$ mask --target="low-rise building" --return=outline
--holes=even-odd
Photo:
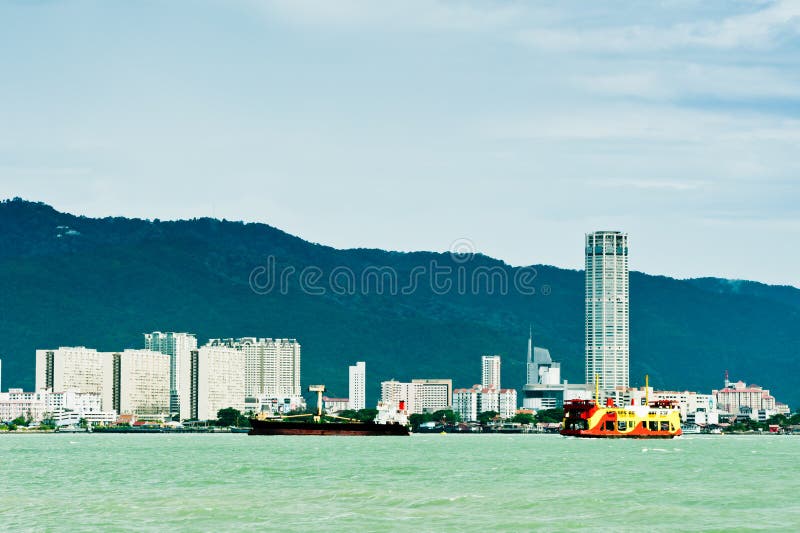
[[[57,426],[77,423],[82,419],[92,423],[109,423],[115,420],[117,414],[113,411],[102,411],[100,395],[91,393],[82,393],[76,390],[56,391],[45,389],[34,392],[27,392],[18,388],[14,388],[5,393],[0,393],[0,420],[9,421],[21,417],[36,423],[48,419],[54,420]]]
[[[510,418],[515,415],[517,408],[517,391],[513,389],[504,389],[486,388],[479,385],[475,385],[469,389],[462,388],[453,390],[453,408],[461,417],[465,421],[476,421],[481,413],[488,412],[497,412],[501,418]]]
[[[402,401],[408,414],[419,414],[425,412],[433,412],[451,408],[452,390],[452,379],[414,379],[410,383],[393,380],[381,382],[381,402],[388,405],[399,405]]]
[[[769,390],[754,384],[748,386],[744,381],[731,382],[726,377],[723,389],[712,391],[720,410],[730,414],[742,414],[746,413],[754,419],[758,419],[758,412],[763,411],[767,417],[776,414],[788,415],[790,411],[787,405],[779,402],[771,395]]]
[[[350,403],[350,398],[335,398],[323,396],[323,409],[328,413],[333,414],[349,409]]]

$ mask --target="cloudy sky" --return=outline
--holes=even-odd
[[[630,233],[632,269],[686,278],[709,275],[800,285],[800,2],[556,2],[319,1],[200,0],[163,2],[0,0],[0,196],[46,201],[61,210],[94,216],[117,215],[169,219],[202,216],[265,222],[312,241],[343,247],[446,250],[455,239],[470,238],[478,250],[516,265],[536,263],[582,268],[583,233],[597,229],[620,229]]]

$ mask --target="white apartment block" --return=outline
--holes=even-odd
[[[517,393],[516,389],[501,389],[498,393],[498,412],[501,417],[505,419],[511,418],[515,416],[517,409]]]
[[[453,391],[453,410],[459,413],[463,421],[476,421],[479,414],[492,411],[496,412],[503,418],[510,418],[515,415],[517,408],[517,391],[513,389],[502,389],[488,388],[476,385],[469,389],[462,388]]]
[[[170,413],[170,371],[172,356],[154,350],[137,350],[129,349],[112,355],[112,407],[120,414],[133,414],[139,417],[167,417]]]
[[[111,393],[111,381],[109,372],[111,368],[111,354],[84,347],[61,347],[54,350],[36,350],[36,365],[35,386],[36,390],[47,389],[56,391],[73,390],[78,390],[83,393],[100,394],[104,401],[102,408],[108,410],[114,409],[110,403]]]
[[[358,410],[364,409],[366,404],[365,399],[365,362],[358,362],[354,365],[349,366],[349,409]]]
[[[164,332],[157,331],[144,334],[144,348],[170,356],[170,371],[169,375],[170,403],[169,412],[173,415],[178,414],[182,420],[190,417],[189,393],[190,395],[191,351],[197,349],[197,340],[195,334],[183,332]]]
[[[606,390],[629,386],[629,286],[628,235],[617,231],[599,231],[585,235],[585,347],[586,353],[585,384],[594,384],[597,375],[600,388]]]
[[[438,410],[449,409],[451,405],[453,391],[451,379],[413,379],[412,384],[416,385],[415,396],[416,404],[420,412],[433,412]]]
[[[190,417],[199,420],[213,420],[217,418],[217,412],[221,409],[230,407],[241,411],[245,410],[245,355],[243,351],[235,348],[222,345],[206,345],[197,350],[192,351],[191,358]]]
[[[400,406],[402,401],[403,409],[409,414],[431,412],[450,408],[452,395],[452,380],[446,379],[414,379],[411,383],[392,380],[381,382],[381,402],[387,405]]]
[[[398,409],[405,410],[408,414],[421,413],[421,408],[418,409],[416,405],[416,385],[412,383],[390,380],[381,383],[381,402],[388,405],[403,406]]]
[[[463,421],[476,421],[479,413],[478,404],[478,396],[476,388],[469,389],[465,388],[462,388],[453,390],[453,397],[452,406],[454,411],[459,414]]]
[[[206,346],[217,347],[226,347],[236,349],[244,355],[245,394],[249,397],[297,397],[302,395],[300,380],[301,356],[301,345],[296,339],[282,339],[243,337],[244,338],[210,339]]]
[[[499,355],[484,355],[482,358],[482,379],[481,383],[483,388],[492,388],[499,389],[501,385],[500,377],[501,363],[501,359]]]

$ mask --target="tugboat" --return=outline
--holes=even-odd
[[[248,435],[328,435],[351,436],[409,436],[408,426],[383,412],[379,412],[379,418],[385,423],[363,422],[346,418],[322,414],[322,394],[325,390],[325,385],[310,385],[308,391],[317,393],[317,412],[313,414],[294,415],[270,418],[254,417],[250,419],[251,429]],[[296,418],[311,418],[305,421],[292,421]]]
[[[646,376],[646,392],[645,405],[619,407],[614,404],[612,399],[608,398],[605,406],[598,405],[599,390],[597,377],[595,381],[595,400],[572,400],[565,403],[563,426],[560,435],[590,438],[671,438],[682,435],[680,413],[675,402],[664,400],[649,402],[648,380]]]

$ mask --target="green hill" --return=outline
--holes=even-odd
[[[267,225],[203,219],[170,222],[119,218],[91,219],[58,212],[49,206],[15,199],[0,203],[0,334],[6,341],[0,353],[3,363],[3,386],[33,387],[34,349],[64,345],[85,345],[104,350],[141,346],[143,332],[159,329],[196,332],[201,342],[210,337],[254,336],[298,338],[303,346],[303,383],[324,382],[332,395],[347,396],[347,365],[359,360],[367,361],[368,403],[376,401],[381,379],[452,376],[455,386],[469,386],[480,380],[480,355],[503,355],[503,386],[523,386],[528,323],[534,324],[535,344],[548,347],[562,366],[563,377],[571,382],[583,382],[583,272],[538,265],[523,270],[482,255],[466,258],[431,252],[402,253],[363,249],[339,250],[302,240]],[[718,279],[679,280],[633,272],[631,276],[631,382],[636,386],[648,372],[655,387],[708,391],[721,385],[723,373],[770,388],[779,400],[795,406],[799,401],[796,329],[800,315],[800,289]],[[273,257],[276,275],[291,271],[286,286],[255,292],[249,282],[255,268],[270,266]],[[522,294],[513,287],[514,276],[531,275],[534,294]],[[430,284],[431,267],[452,270],[438,280],[450,280],[450,290]],[[507,294],[489,290],[487,279],[510,279]],[[398,285],[394,295],[388,282],[380,292],[376,279],[392,280],[392,271]],[[358,291],[345,290],[352,272]],[[264,283],[263,271],[256,271],[255,282]],[[415,290],[401,290],[416,278]],[[475,291],[470,280],[479,280]]]

